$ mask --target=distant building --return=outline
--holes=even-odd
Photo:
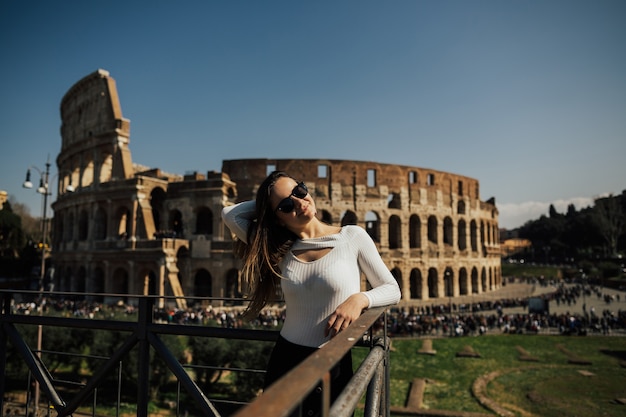
[[[500,245],[501,251],[501,256],[507,258],[518,254],[531,247],[532,243],[530,240],[521,238],[513,238],[504,240]]]
[[[248,159],[223,161],[222,172],[193,173],[182,176],[166,173],[133,163],[130,150],[130,121],[123,117],[115,83],[107,71],[98,70],[73,85],[61,101],[62,147],[56,161],[59,173],[58,198],[53,204],[54,214],[53,236],[54,290],[104,294],[92,297],[105,302],[116,301],[110,294],[145,294],[186,296],[178,303],[181,308],[192,302],[191,297],[239,297],[247,291],[239,276],[240,261],[232,255],[232,236],[220,219],[222,207],[253,197],[258,185],[272,169],[281,169],[306,182],[316,202],[321,219],[332,224],[357,224],[365,228],[375,241],[384,260],[400,284],[403,304],[408,305],[423,300],[491,291],[501,287],[500,250],[496,201],[480,202],[478,181],[464,176],[422,168],[348,160]]]
[[[5,202],[7,201],[8,196],[7,192],[0,190],[0,210],[2,210]]]

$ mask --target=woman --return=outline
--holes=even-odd
[[[256,317],[268,301],[275,297],[278,289],[282,289],[287,309],[285,321],[269,361],[265,383],[266,387],[278,379],[358,318],[365,308],[396,304],[400,298],[400,291],[396,281],[382,260],[373,241],[362,227],[351,225],[341,227],[325,224],[318,219],[315,203],[305,184],[280,171],[275,171],[264,180],[257,191],[256,201],[248,201],[224,208],[222,214],[223,221],[243,244],[238,253],[243,257],[242,278],[251,284],[252,292],[251,301],[246,312],[247,317]],[[331,402],[337,397],[352,376],[352,361],[349,353],[331,373]],[[310,399],[305,402],[305,415],[314,415],[319,409],[319,399]],[[360,292],[360,272],[364,272],[373,289]],[[317,409],[308,413],[309,402]]]

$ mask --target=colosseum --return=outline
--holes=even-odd
[[[246,288],[239,278],[240,261],[232,255],[232,235],[220,219],[222,207],[254,197],[256,186],[274,169],[284,170],[306,183],[315,199],[321,219],[332,224],[356,224],[364,227],[376,243],[383,259],[399,283],[402,293],[401,305],[407,306],[430,300],[492,291],[502,285],[499,250],[498,215],[494,200],[480,201],[479,182],[471,178],[430,169],[362,161],[323,159],[247,159],[222,161],[222,171],[176,175],[133,163],[130,148],[130,121],[123,117],[114,79],[105,70],[98,70],[77,82],[64,96],[61,103],[61,150],[56,160],[58,172],[58,194],[53,206],[54,214],[52,263],[55,274],[48,273],[55,290],[90,293],[95,301],[112,302],[121,294],[177,295],[180,307],[212,298],[213,305],[229,305],[245,294]]]

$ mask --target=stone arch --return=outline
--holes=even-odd
[[[196,225],[195,234],[200,235],[213,235],[213,213],[208,207],[204,206],[198,208],[196,212]]]
[[[478,272],[477,268],[473,266],[471,273],[472,293],[474,294],[478,294],[480,289],[479,287]]]
[[[341,226],[350,225],[357,225],[358,219],[357,214],[350,210],[347,210],[343,215],[341,219]]]
[[[153,221],[157,232],[164,229],[162,222],[162,215],[164,211],[164,203],[166,199],[166,194],[163,188],[159,187],[155,187],[151,192],[150,197],[150,203],[152,211]]]
[[[463,200],[459,200],[457,203],[457,214],[466,214],[465,203]]]
[[[100,168],[98,178],[99,176],[99,183],[104,183],[109,182],[112,178],[113,162],[113,158],[110,153],[104,155]]]
[[[80,241],[84,241],[88,239],[88,227],[89,223],[87,210],[83,209],[81,209],[79,213],[78,232],[78,240]]]
[[[183,221],[183,216],[181,211],[176,209],[170,210],[169,217],[168,227],[175,235],[175,237],[182,237],[184,236],[183,232],[184,228]]]
[[[457,230],[458,238],[458,249],[462,251],[466,250],[467,248],[467,238],[466,223],[464,219],[460,219],[458,223],[458,232]]]
[[[462,267],[459,271],[459,295],[468,295],[469,293],[469,285],[468,276],[466,268]]]
[[[86,293],[86,288],[87,272],[85,266],[79,266],[78,271],[76,278],[72,283],[71,287],[71,291],[81,293]]]
[[[438,243],[438,235],[437,231],[438,223],[436,216],[432,215],[428,217],[428,238],[429,242],[436,244]]]
[[[402,207],[400,194],[398,193],[391,193],[388,197],[388,206],[386,206],[390,209],[401,209]]]
[[[95,293],[99,293],[101,294],[105,292],[105,276],[103,268],[99,266],[94,268],[93,277],[90,283],[92,288],[89,288],[89,292]],[[99,302],[103,302],[103,297],[104,296],[100,295],[93,296],[93,301]]]
[[[389,239],[388,244],[390,249],[397,249],[402,248],[402,238],[401,221],[400,217],[396,215],[392,215],[389,219],[388,230],[389,235]]]
[[[481,273],[481,292],[486,292],[488,288],[487,283],[487,277],[485,268],[483,266]]]
[[[478,251],[478,240],[477,229],[477,225],[475,220],[470,221],[470,236],[471,250],[475,252]]]
[[[131,214],[130,210],[126,207],[120,207],[117,212],[116,216],[117,232],[119,238],[126,238],[131,235],[132,227],[132,223]]]
[[[67,268],[66,266],[65,271],[64,271],[60,278],[59,290],[62,291],[71,291],[71,285],[73,278],[73,271],[72,269],[69,265]]]
[[[443,227],[443,244],[449,246],[453,244],[453,225],[452,220],[449,216],[444,218]]]
[[[105,240],[107,237],[107,212],[101,206],[97,206],[95,211],[94,218],[94,231],[93,235],[95,240]]]
[[[212,277],[208,270],[202,268],[195,272],[194,281],[194,292],[195,296],[200,297],[205,297],[209,298],[213,296],[213,291],[212,287],[213,281]]]
[[[145,268],[147,269],[142,269],[138,275],[139,281],[142,285],[141,289],[142,291],[142,295],[159,295],[159,284],[157,276],[155,272],[151,269]]]
[[[64,219],[65,215],[59,215],[58,218],[55,215],[55,229],[56,231],[55,238],[59,243],[65,241],[65,234],[64,225],[65,227]]]
[[[438,273],[436,268],[429,268],[428,273],[428,298],[437,298],[439,295],[438,277]]]
[[[410,248],[421,248],[421,221],[418,215],[414,214],[410,216],[409,223],[409,240]]]
[[[190,268],[190,260],[191,254],[189,248],[186,246],[180,246],[176,254],[176,267],[178,270],[177,276],[180,284],[182,288],[187,288]]]
[[[115,294],[128,294],[129,286],[129,275],[127,270],[119,266],[114,272],[112,276],[111,284],[111,292]],[[124,301],[127,301],[127,297],[123,296],[119,298]]]
[[[69,242],[73,241],[74,237],[74,213],[70,210],[67,214],[67,219],[65,231],[65,235],[66,237],[64,241]]]
[[[377,213],[373,211],[368,211],[365,216],[365,228],[370,237],[377,243],[380,243],[380,221],[379,217]]]
[[[454,279],[454,272],[451,267],[447,267],[444,272],[444,286],[445,296],[450,297],[454,297],[455,292]]]
[[[83,168],[81,177],[80,184],[81,187],[88,187],[92,185],[94,180],[94,165],[93,160],[89,160],[91,161],[88,161],[85,167]]]
[[[415,268],[410,271],[410,299],[422,299],[422,277],[420,269]]]
[[[479,246],[483,248],[486,242],[485,231],[485,225],[484,221],[481,221],[480,224],[480,237]]]

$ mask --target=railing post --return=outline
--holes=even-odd
[[[388,315],[386,311],[383,315],[383,319],[384,323],[383,328],[384,354],[384,391],[383,395],[384,405],[384,414],[386,417],[390,417],[390,409],[391,405],[390,392],[390,377],[391,379],[390,370],[390,340],[388,337],[387,328],[388,330]]]
[[[4,395],[6,387],[5,386],[6,364],[8,338],[3,325],[0,325],[0,375],[4,376],[0,380],[0,413],[2,413],[4,409]],[[0,309],[0,314],[4,315],[9,314],[11,301],[12,298],[10,293],[6,293],[2,298]]]
[[[148,327],[152,321],[152,312],[153,300],[149,297],[139,297],[139,311],[137,335],[139,340],[138,347],[138,390],[137,417],[148,417],[148,406],[150,390],[149,384],[150,366],[150,344],[147,337]]]

